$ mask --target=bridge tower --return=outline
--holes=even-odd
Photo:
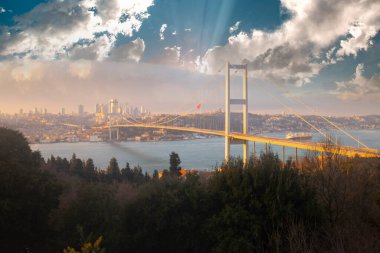
[[[247,164],[249,156],[249,142],[246,140],[239,140],[233,139],[229,137],[231,132],[231,124],[230,115],[231,117],[230,105],[242,105],[243,109],[243,134],[247,134],[248,128],[248,98],[247,75],[247,64],[241,65],[237,65],[231,64],[227,61],[226,66],[225,94],[225,160],[228,161],[230,154],[230,144],[243,144],[243,160],[244,164]],[[232,69],[239,70],[243,70],[243,80],[242,99],[231,99],[230,94],[230,70]]]
[[[109,129],[108,127],[109,131],[109,141],[112,141],[112,132],[115,131],[116,131],[116,139],[118,142],[119,138],[119,127],[112,127],[112,125],[113,124],[109,123]]]

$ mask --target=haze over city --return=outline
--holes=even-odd
[[[276,113],[284,111],[280,104],[266,96],[258,86],[262,86],[285,99],[300,98],[324,114],[346,115],[351,114],[378,114],[380,106],[380,38],[378,33],[380,26],[380,3],[374,0],[362,1],[295,1],[291,0],[273,1],[202,1],[159,1],[148,0],[124,1],[120,0],[48,1],[35,0],[27,1],[0,1],[0,111],[7,113],[16,113],[22,108],[26,111],[37,108],[48,108],[49,112],[58,113],[63,106],[68,112],[76,111],[79,104],[83,104],[88,112],[94,112],[96,103],[115,97],[122,101],[151,108],[152,112],[179,112],[179,107],[190,107],[202,102],[205,110],[223,107],[224,85],[224,66],[227,61],[238,64],[247,63],[249,71],[249,85],[250,109],[257,113]],[[301,108],[299,113],[311,113]]]

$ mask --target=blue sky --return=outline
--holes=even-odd
[[[16,112],[21,108],[27,111],[36,107],[45,108],[52,112],[57,112],[61,106],[74,111],[78,104],[84,104],[87,111],[93,111],[95,103],[105,102],[113,97],[132,105],[143,105],[157,112],[176,112],[180,109],[187,110],[202,100],[207,111],[223,107],[223,68],[225,62],[249,64],[251,111],[261,113],[279,113],[287,110],[278,101],[268,98],[261,90],[266,89],[282,100],[293,106],[295,111],[306,114],[312,113],[293,101],[300,100],[324,114],[379,114],[380,102],[380,2],[373,0],[360,1],[348,0],[329,1],[325,0],[192,0],[133,0],[129,1],[115,0],[23,0],[0,0],[0,110],[4,112]],[[240,81],[238,72],[233,80]]]

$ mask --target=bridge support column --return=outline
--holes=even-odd
[[[285,158],[285,146],[282,146],[282,160],[283,166],[282,166],[284,169],[285,165],[285,161],[286,163]]]
[[[248,96],[247,77],[247,65],[244,65],[243,72],[243,88],[242,86],[243,93],[243,101],[244,99],[243,108],[243,134],[248,134]],[[246,164],[244,165],[248,164],[249,154],[249,142],[247,139],[243,144],[243,162]]]
[[[228,161],[230,154],[230,149],[231,141],[230,137],[231,131],[230,122],[231,124],[230,117],[230,104],[242,105],[243,109],[243,134],[248,134],[248,98],[247,75],[247,65],[233,65],[228,62],[226,64],[226,69],[225,92],[225,160]],[[230,69],[239,69],[243,70],[243,99],[230,99]],[[239,143],[243,145],[243,160],[245,166],[248,162],[249,156],[249,140],[245,140]]]
[[[296,167],[298,167],[298,149],[296,146],[295,151],[295,157]]]
[[[117,126],[116,131],[116,139],[118,142],[119,138],[119,129]]]
[[[112,129],[110,125],[109,128],[109,141],[112,141]]]
[[[225,90],[225,160],[228,161],[230,156],[230,137],[229,139],[230,131],[230,65],[227,61],[226,67],[226,71]]]

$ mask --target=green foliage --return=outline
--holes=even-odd
[[[99,238],[94,241],[94,243],[88,242],[84,242],[81,247],[81,249],[80,251],[76,251],[74,248],[68,247],[62,251],[65,253],[105,253],[105,249],[101,247],[101,245],[103,238],[101,235]]]
[[[107,173],[111,181],[118,181],[120,179],[120,175],[121,175],[119,166],[117,161],[115,157],[111,158],[109,165],[107,169]]]
[[[50,230],[49,223],[49,215],[52,209],[58,206],[59,196],[62,192],[62,188],[55,177],[46,171],[42,171],[37,168],[41,160],[39,153],[32,153],[25,139],[17,132],[6,129],[0,128],[0,135],[2,140],[0,143],[1,156],[0,165],[0,214],[1,218],[0,227],[0,252],[16,252],[24,250],[25,248],[34,249],[43,247],[49,235]]]
[[[271,244],[281,244],[282,248],[287,246],[286,226],[290,220],[304,221],[312,229],[315,223],[320,220],[320,216],[314,190],[300,174],[295,169],[281,169],[279,161],[277,157],[270,153],[261,155],[260,159],[252,159],[244,170],[242,160],[233,158],[223,166],[221,171],[216,173],[210,180],[209,191],[212,195],[212,205],[215,209],[209,223],[209,228],[214,234],[214,248],[216,252],[247,252],[267,250],[272,251]],[[271,236],[275,233],[279,233],[274,243]]]
[[[149,175],[146,172],[145,175],[142,173],[142,168],[139,166],[137,166],[132,169],[130,167],[128,162],[125,169],[124,167],[121,171],[121,180],[125,182],[131,183],[134,185],[140,185],[150,180],[151,179]]]
[[[74,192],[67,192],[65,197],[70,198],[73,193],[75,194],[75,198],[68,201],[65,206],[61,206],[54,214],[53,219],[57,237],[59,238],[59,242],[65,242],[66,246],[68,244],[78,247],[83,243],[83,240],[78,239],[78,234],[73,232],[79,229],[79,233],[83,238],[83,235],[88,235],[86,239],[88,241],[95,239],[93,235],[105,234],[111,240],[119,237],[115,233],[120,221],[118,210],[118,205],[114,196],[115,194],[115,189],[112,185],[93,183],[84,183]],[[110,243],[110,241],[105,241],[105,244]],[[64,245],[60,245],[61,249]]]
[[[178,154],[174,152],[173,152],[169,155],[170,157],[170,168],[169,166],[170,175],[175,176],[180,176],[180,172],[181,168],[179,165],[181,164],[181,161]]]
[[[73,153],[72,157],[69,163],[69,170],[72,175],[84,176],[84,166],[82,160],[81,160],[77,158],[76,157],[75,153]]]
[[[32,156],[32,152],[24,136],[20,132],[5,128],[0,127],[0,163],[7,164],[18,164],[22,166],[31,166],[29,165],[34,164]]]
[[[152,177],[154,180],[158,180],[159,178],[159,172],[156,170],[155,169]]]
[[[173,252],[209,252],[201,237],[205,237],[202,231],[204,219],[207,215],[207,203],[206,194],[198,180],[194,178],[184,183],[172,177],[167,177],[161,180],[152,182],[143,186],[139,192],[138,197],[131,203],[126,206],[123,226],[121,232],[124,236],[123,241],[129,242],[121,245],[121,251],[128,252],[154,252],[158,251]]]
[[[91,182],[96,181],[97,177],[96,175],[96,171],[93,160],[90,157],[86,162],[84,168],[84,176],[87,180]]]

